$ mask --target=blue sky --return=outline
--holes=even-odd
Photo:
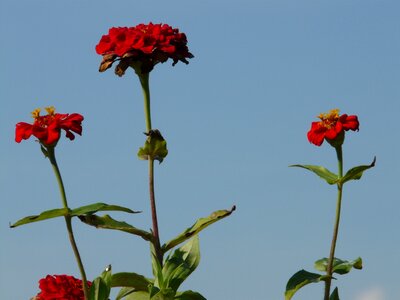
[[[361,181],[347,184],[344,191],[342,220],[337,247],[337,257],[350,260],[360,256],[364,259],[364,269],[339,278],[337,282],[342,299],[369,300],[393,300],[400,296],[397,271],[400,267],[400,208],[397,189],[399,169],[400,26],[398,1],[306,1],[172,1],[94,1],[4,0],[0,3],[1,67],[0,154],[0,192],[2,203],[0,222],[0,299],[28,299],[38,292],[37,281],[47,274],[78,274],[67,239],[63,221],[58,219],[12,229],[8,225],[19,218],[61,205],[55,179],[50,166],[33,140],[17,144],[13,141],[16,122],[30,121],[30,111],[53,104],[60,113],[78,112],[85,116],[83,136],[73,142],[63,139],[56,148],[71,207],[97,202],[115,203],[144,211],[139,215],[112,214],[117,218],[146,229],[151,226],[147,190],[147,164],[136,158],[137,149],[143,144],[145,128],[141,90],[136,76],[130,71],[121,79],[111,72],[97,73],[100,58],[93,48],[110,27],[163,22],[179,28],[188,35],[190,51],[195,55],[189,65],[165,63],[156,67],[151,76],[153,127],[160,129],[168,142],[169,156],[156,170],[156,189],[162,241],[166,241],[212,211],[237,206],[235,214],[200,234],[202,261],[183,288],[197,290],[209,299],[282,299],[287,279],[300,268],[312,271],[313,261],[328,255],[334,215],[336,190],[304,170],[288,168],[293,163],[317,164],[336,170],[335,151],[327,145],[316,147],[307,142],[306,133],[318,114],[334,108],[360,117],[360,131],[347,133],[344,149],[345,168],[368,163],[377,155],[377,166],[366,173]],[[74,228],[89,278],[93,279],[111,262],[114,272],[131,271],[151,276],[148,245],[140,239],[122,233],[97,230],[75,221]],[[323,284],[305,287],[294,299],[302,300],[321,299]]]

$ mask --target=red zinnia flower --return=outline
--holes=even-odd
[[[48,114],[44,116],[40,116],[40,109],[37,109],[32,112],[32,116],[34,119],[34,123],[30,124],[23,122],[16,124],[16,131],[15,140],[18,144],[23,140],[29,139],[31,135],[35,136],[45,146],[53,146],[59,141],[61,129],[66,130],[66,136],[72,141],[75,137],[73,133],[74,132],[81,135],[82,131],[81,123],[84,119],[82,115],[76,113],[70,114],[63,114],[55,113],[54,106],[45,108]]]
[[[82,287],[82,281],[72,276],[64,275],[48,275],[44,278],[40,279],[39,283],[39,287],[41,291],[36,297],[35,299],[42,300],[84,300],[84,293]],[[89,288],[91,286],[91,282],[87,282]]]
[[[149,73],[157,63],[167,61],[170,57],[173,61],[173,65],[180,61],[188,64],[187,58],[191,58],[195,57],[189,51],[187,45],[187,39],[185,34],[179,32],[179,29],[173,28],[166,24],[157,24],[149,23],[148,25],[140,24],[134,27],[116,27],[110,28],[108,35],[103,35],[96,47],[96,52],[103,56],[99,71],[102,72],[110,68],[116,60],[121,60],[115,70],[117,75],[122,76],[129,65],[142,73]]]
[[[322,121],[316,122],[312,122],[311,128],[307,135],[309,141],[315,145],[320,146],[323,142],[325,138],[329,143],[334,144],[338,141],[341,146],[344,138],[344,132],[349,130],[358,131],[359,129],[359,124],[357,116],[355,115],[348,116],[347,114],[339,115],[339,109],[335,109],[327,113],[321,113],[318,117]]]

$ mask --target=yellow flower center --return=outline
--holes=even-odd
[[[37,120],[44,117],[40,116],[41,109],[39,108],[38,108],[31,112],[31,114],[32,118],[36,120]],[[50,107],[45,107],[46,113],[47,111],[47,116],[51,116],[51,117],[55,115],[55,110],[54,106],[48,106]]]
[[[31,112],[31,115],[33,119],[36,119],[40,117],[40,113],[41,109],[39,108],[35,109],[35,110]]]
[[[46,128],[55,118],[55,108],[52,106],[48,106],[50,107],[45,107],[45,109],[47,113],[47,115],[43,116],[40,115],[41,109],[39,108],[35,109],[31,114],[34,120],[35,120],[34,123],[35,124],[44,128]]]
[[[53,116],[55,113],[55,107],[53,106],[48,106],[50,107],[45,107],[45,109],[48,114],[48,115]]]
[[[339,109],[334,109],[332,110],[331,110],[327,113],[322,113],[317,117],[322,120],[321,121],[320,124],[326,128],[329,129],[336,125],[337,121],[339,118]]]

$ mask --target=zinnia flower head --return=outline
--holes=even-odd
[[[56,113],[54,107],[50,106],[45,108],[47,115],[42,116],[40,115],[41,109],[36,109],[31,113],[34,120],[33,124],[30,124],[23,122],[16,124],[15,140],[18,144],[23,140],[29,139],[33,135],[45,146],[55,146],[60,137],[61,129],[66,132],[66,137],[72,140],[75,138],[73,132],[81,135],[82,131],[81,123],[84,119],[82,115],[76,113],[70,114],[62,114]]]
[[[72,276],[64,275],[48,275],[44,278],[40,279],[39,283],[39,287],[41,291],[36,297],[35,299],[40,300],[84,300],[84,294],[81,280],[76,278]],[[91,282],[87,282],[89,288],[91,286]]]
[[[185,33],[180,33],[178,29],[165,24],[157,24],[149,23],[148,25],[140,24],[134,27],[111,27],[107,35],[103,35],[96,47],[96,52],[104,57],[100,65],[99,71],[102,72],[110,68],[115,61],[120,61],[115,70],[115,73],[120,76],[124,75],[126,69],[130,66],[134,68],[137,73],[149,73],[157,63],[167,61],[170,57],[173,61],[173,65],[180,61],[188,65],[187,58],[191,58],[195,57],[189,51],[187,45],[187,39]]]
[[[349,130],[358,131],[359,127],[358,117],[356,115],[352,115],[348,116],[347,114],[340,115],[338,109],[334,109],[327,113],[322,113],[317,117],[321,120],[318,122],[312,122],[311,128],[307,135],[309,142],[319,146],[322,144],[325,138],[333,147],[342,145],[344,140],[344,132]]]

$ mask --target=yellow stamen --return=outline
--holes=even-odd
[[[322,120],[332,120],[337,119],[339,118],[339,114],[340,110],[338,109],[333,109],[326,113],[321,113],[321,114],[317,116]]]
[[[31,115],[33,119],[38,119],[36,118],[40,117],[40,113],[41,109],[39,108],[35,109],[35,110],[31,112]]]
[[[48,114],[49,115],[51,116],[55,114],[55,107],[53,106],[48,106],[50,107],[45,107],[45,109]]]
[[[326,128],[329,129],[336,125],[337,121],[339,118],[339,109],[334,109],[332,110],[331,110],[327,113],[322,113],[317,117],[322,120],[319,123]]]

